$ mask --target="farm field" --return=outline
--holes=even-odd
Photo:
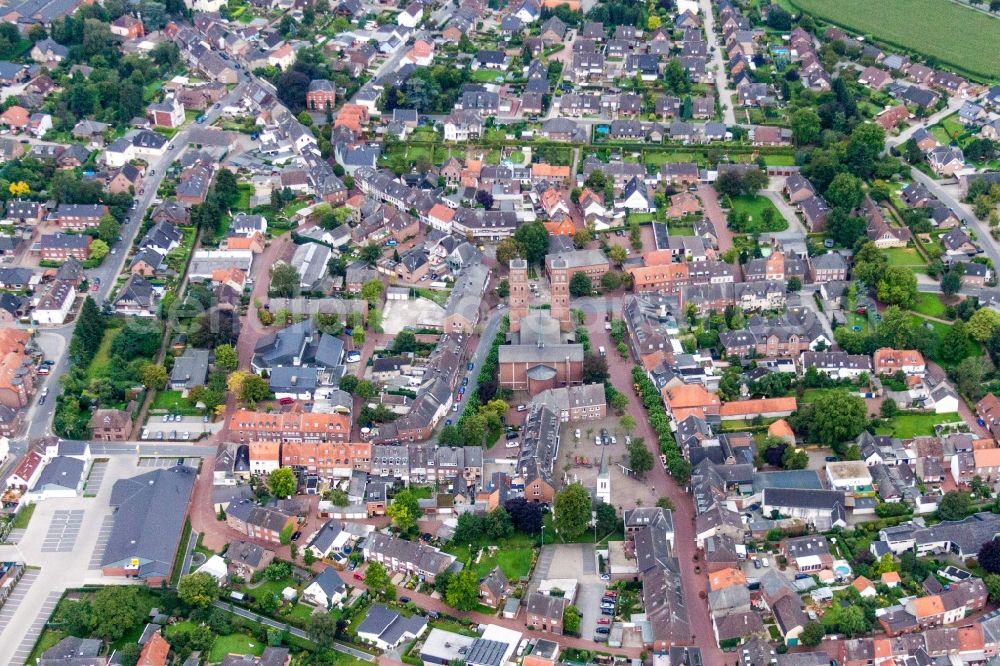
[[[967,73],[982,78],[997,78],[1000,74],[1000,60],[996,56],[995,49],[983,48],[983,44],[1000,44],[1000,20],[990,17],[986,14],[945,0],[882,0],[874,3],[867,0],[788,0],[795,8],[888,44],[935,57],[941,61]]]

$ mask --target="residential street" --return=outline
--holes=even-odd
[[[732,104],[732,97],[735,93],[729,86],[726,68],[722,55],[722,47],[715,29],[715,21],[711,0],[699,0],[704,28],[707,35],[707,40],[711,53],[711,67],[714,72],[716,90],[723,113],[723,122],[729,127],[737,125],[735,114]]]

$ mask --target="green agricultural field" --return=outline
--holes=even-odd
[[[995,46],[1000,43],[1000,21],[984,13],[947,0],[881,0],[874,2],[867,0],[788,0],[797,9],[893,46],[931,56],[971,75],[993,79],[1000,77],[1000,63]]]

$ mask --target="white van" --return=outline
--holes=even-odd
[[[606,350],[604,346],[600,346],[599,349],[600,356],[605,357],[606,357]]]

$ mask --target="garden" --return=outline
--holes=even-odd
[[[963,417],[956,413],[946,413],[942,414],[930,413],[908,413],[904,412],[895,416],[876,429],[876,434],[887,435],[902,439],[909,439],[914,437],[935,435],[935,426],[942,424],[961,422]]]

